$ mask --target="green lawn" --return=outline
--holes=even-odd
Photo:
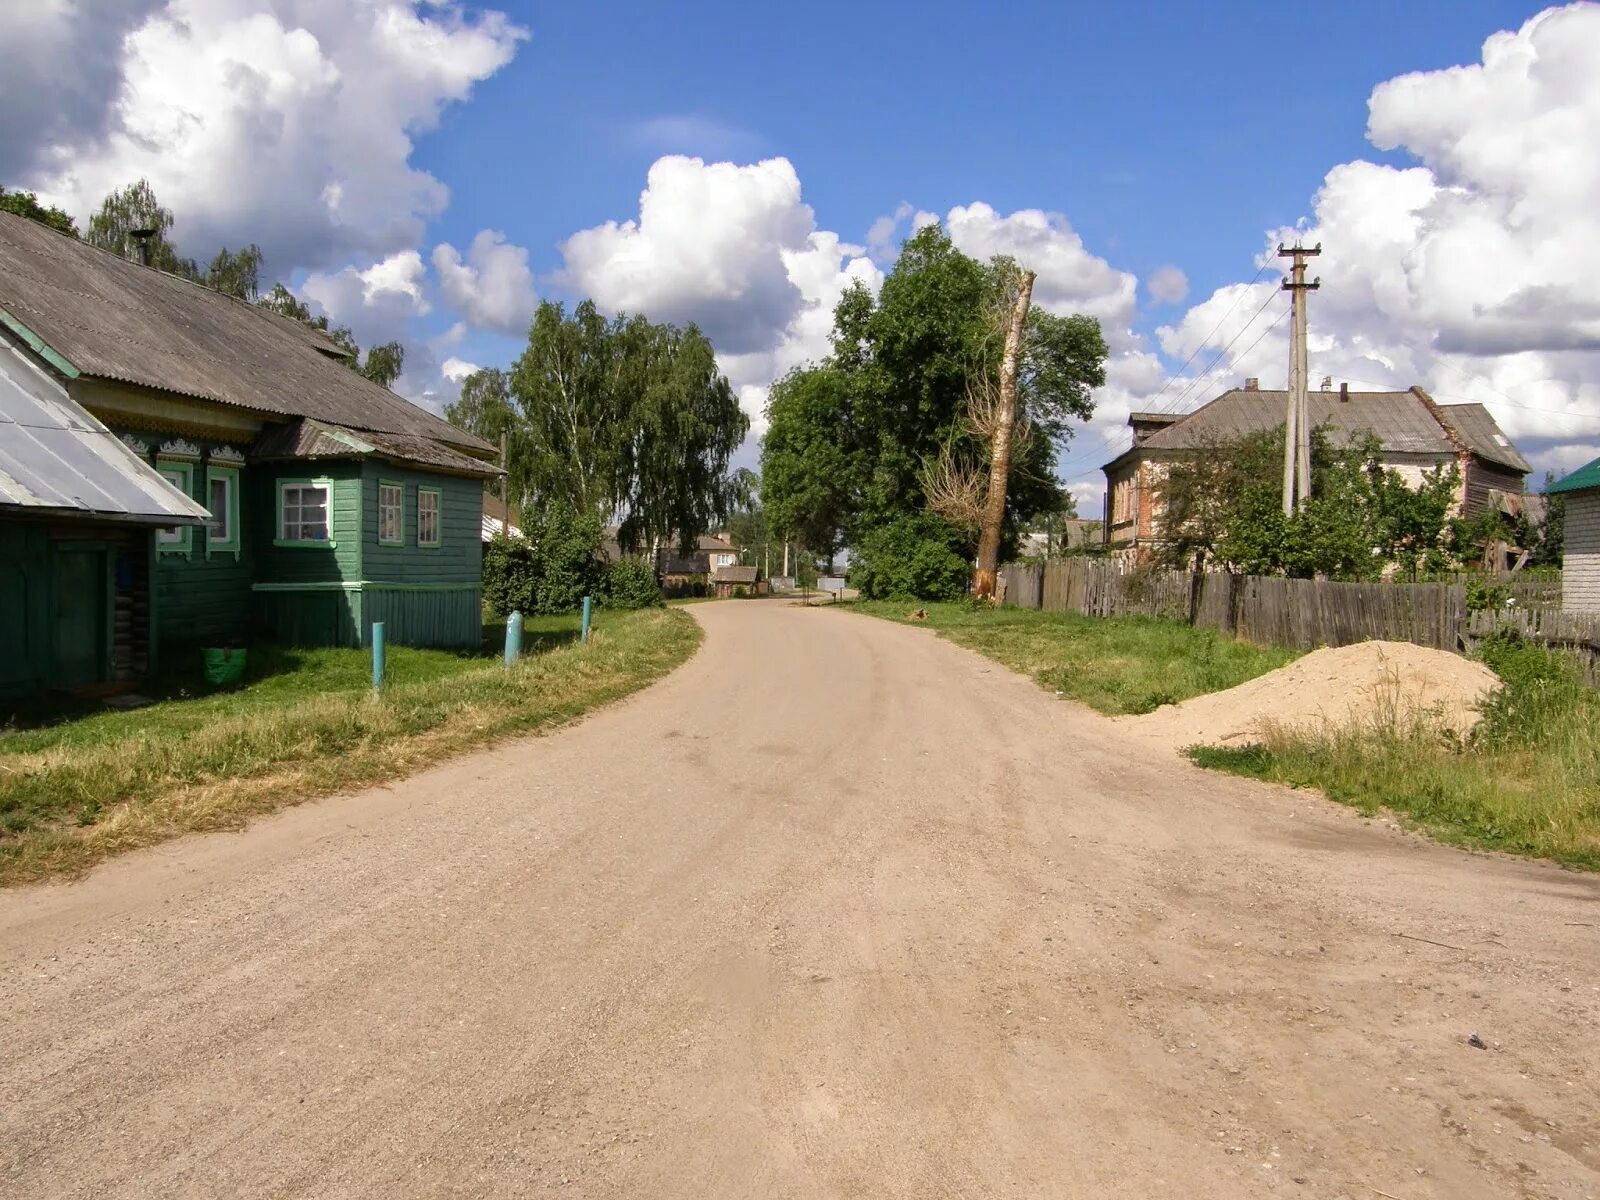
[[[1293,661],[1298,652],[1255,646],[1209,630],[1151,618],[1095,618],[1060,612],[911,602],[853,601],[845,609],[932,628],[939,634],[1032,677],[1042,687],[1111,715],[1148,713],[1162,704],[1178,702],[1196,695],[1229,688]],[[920,609],[928,613],[926,622],[909,621],[909,614]]]
[[[531,619],[525,627],[525,658],[511,671],[500,666],[501,629],[487,630],[485,651],[466,653],[391,647],[383,694],[371,693],[369,652],[359,650],[252,648],[246,681],[234,690],[207,689],[195,669],[166,676],[152,690],[161,702],[131,711],[38,710],[16,714],[0,735],[0,885],[77,871],[110,853],[194,830],[238,826],[250,815],[342,788],[381,780],[505,735],[544,728],[637,689],[684,661],[699,643],[699,628],[686,613],[657,610],[598,613],[590,645],[577,644],[578,616]]]

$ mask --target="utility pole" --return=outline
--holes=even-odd
[[[1291,292],[1292,310],[1284,472],[1283,511],[1286,516],[1293,516],[1299,504],[1309,498],[1311,487],[1310,454],[1310,429],[1307,388],[1308,367],[1306,292],[1320,288],[1320,278],[1308,283],[1305,278],[1307,258],[1321,255],[1321,244],[1308,250],[1297,243],[1292,248],[1278,247],[1278,257],[1292,259],[1291,277],[1283,280],[1282,289]]]

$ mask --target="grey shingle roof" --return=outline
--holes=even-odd
[[[1414,391],[1349,392],[1344,400],[1340,392],[1316,390],[1307,395],[1313,426],[1329,426],[1335,439],[1369,429],[1390,452],[1447,456],[1455,453],[1456,447],[1425,400]],[[1181,420],[1149,434],[1140,449],[1148,451],[1180,451],[1226,441],[1284,424],[1288,393],[1282,390],[1229,390]],[[1467,446],[1484,457],[1525,472],[1531,469],[1481,404],[1438,406]]]
[[[755,566],[724,566],[716,569],[712,576],[713,581],[740,584],[752,584],[757,581],[758,571]]]
[[[197,397],[267,414],[318,418],[352,429],[433,439],[464,450],[488,454],[492,447],[347,368],[329,339],[303,325],[174,276],[146,268],[12,214],[0,213],[0,306],[86,376],[122,381]]]
[[[171,486],[158,473],[69,396],[64,388],[17,350],[0,341],[0,510],[19,508],[35,512],[129,521],[161,527],[204,522],[209,516],[206,509]]]

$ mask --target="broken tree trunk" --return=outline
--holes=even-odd
[[[1000,368],[998,387],[998,411],[991,441],[989,483],[980,525],[976,568],[973,581],[973,593],[977,598],[992,599],[996,594],[999,552],[1006,505],[1007,487],[1018,415],[1017,392],[1017,374],[1035,275],[1030,271],[1022,271],[1018,278],[1017,293],[1012,307]]]

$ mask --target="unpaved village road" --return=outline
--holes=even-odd
[[[749,602],[696,607],[709,636],[695,660],[657,687],[567,730],[462,758],[395,786],[305,805],[236,834],[192,838],[106,865],[81,883],[0,894],[0,1196],[28,1198],[127,1196],[1038,1197],[1600,1197],[1600,887],[1592,876],[1436,846],[1301,794],[1213,775],[1125,740],[1115,726],[923,631],[845,613]]]

